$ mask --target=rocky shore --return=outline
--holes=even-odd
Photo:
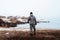
[[[8,17],[4,16],[0,16],[0,27],[16,27],[18,23],[19,24],[26,24],[27,23],[28,17],[22,16],[23,17],[17,16],[6,16]],[[50,23],[50,21],[46,21],[42,20],[38,21],[37,19],[37,23]]]
[[[3,27],[16,27],[18,23],[19,24],[25,24],[27,21],[27,17],[23,17],[11,16],[5,17],[7,16],[0,16],[0,26]]]

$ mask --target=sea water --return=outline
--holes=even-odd
[[[60,27],[59,23],[37,23],[36,28],[37,29],[60,29]],[[18,26],[14,28],[26,29],[29,29],[30,27],[30,25],[28,24],[18,24],[20,25],[16,25]]]

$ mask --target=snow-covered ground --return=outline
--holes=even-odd
[[[17,28],[0,28],[0,31],[14,31],[12,30],[19,31],[29,31],[29,29],[25,29]]]

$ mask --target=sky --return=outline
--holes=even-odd
[[[60,0],[0,0],[0,15],[11,16],[9,15],[14,16],[29,16],[29,13],[32,12],[33,12],[33,14],[37,17],[35,18],[42,19],[53,20],[54,22],[54,20],[58,22],[59,24],[60,22],[59,23],[60,18],[59,20],[60,14]]]

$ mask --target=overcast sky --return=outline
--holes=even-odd
[[[53,19],[54,18],[59,20],[60,14],[60,0],[0,0],[0,15],[5,15],[10,16],[8,15],[17,16],[29,16],[29,13],[32,11],[37,18],[42,18],[42,19],[46,18],[46,19],[50,18]]]

